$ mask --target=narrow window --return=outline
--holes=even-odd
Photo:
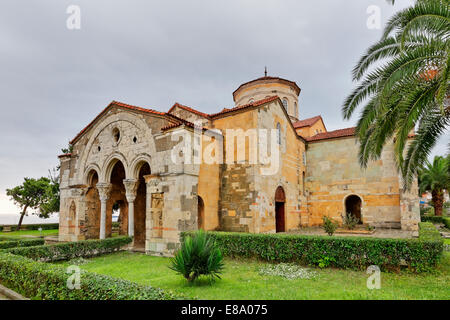
[[[288,100],[285,98],[283,98],[282,102],[284,107],[287,112],[288,110]]]
[[[280,123],[277,123],[277,140],[279,145],[281,145],[281,127]]]

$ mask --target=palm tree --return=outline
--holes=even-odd
[[[400,11],[391,18],[384,29],[384,33],[380,41],[369,48],[354,68],[352,80],[361,82],[346,99],[342,110],[345,119],[349,119],[357,108],[364,103],[357,125],[356,132],[360,141],[359,159],[362,167],[366,167],[369,160],[378,159],[385,145],[390,142],[394,142],[397,165],[403,175],[405,188],[409,188],[439,137],[447,130],[450,123],[450,91],[449,87],[450,63],[449,53],[450,49],[450,19],[449,0],[417,0],[413,6]],[[416,135],[412,135],[416,128]]]
[[[421,170],[420,177],[420,192],[430,191],[432,195],[432,200],[435,213],[436,216],[442,216],[442,212],[444,199],[444,190],[448,190],[450,185],[449,163],[448,159],[437,155],[434,159],[432,164],[427,161],[425,167]]]

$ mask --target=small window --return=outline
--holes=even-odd
[[[118,143],[120,139],[120,130],[118,128],[114,128],[113,131],[113,138],[116,143]]]
[[[137,141],[137,137],[134,137],[133,140],[134,143],[138,142]]]
[[[277,141],[280,146],[281,144],[281,127],[280,123],[277,123]]]
[[[284,107],[287,112],[288,110],[288,100],[285,98],[283,98],[282,102]]]
[[[99,153],[101,150],[101,146],[100,147],[99,145],[97,149]]]

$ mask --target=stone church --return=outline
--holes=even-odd
[[[301,90],[295,82],[267,75],[240,85],[233,93],[235,106],[210,115],[176,102],[167,112],[153,110],[113,101],[71,141],[73,152],[59,156],[61,165],[60,241],[70,241],[111,237],[113,231],[134,236],[133,247],[151,254],[170,255],[179,243],[179,231],[198,229],[258,233],[287,232],[322,224],[323,215],[340,221],[347,211],[357,217],[361,223],[379,228],[396,228],[416,231],[420,220],[417,184],[408,192],[403,192],[401,178],[395,166],[393,146],[387,146],[379,160],[373,162],[365,169],[361,169],[358,162],[358,143],[354,127],[328,131],[321,115],[303,120],[299,115],[299,95]],[[119,223],[113,227],[113,212],[119,213]]]

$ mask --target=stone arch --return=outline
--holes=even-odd
[[[100,175],[100,171],[101,173],[100,167],[96,164],[90,164],[86,169],[84,172],[83,180],[83,184],[87,186],[92,186],[92,181],[94,177],[95,173],[99,179]]]
[[[119,234],[125,234],[128,223],[128,202],[126,198],[126,191],[124,181],[126,178],[126,167],[122,160],[118,159],[117,157],[113,157],[108,163],[107,165],[104,178],[107,183],[110,183],[110,189],[109,196],[106,202],[105,236],[110,237],[113,231],[112,224],[114,208],[120,206],[121,222],[119,225]]]
[[[85,222],[84,231],[86,239],[95,239],[99,238],[100,224],[100,200],[98,191],[96,186],[99,181],[99,172],[92,166],[87,171],[85,175],[86,181],[86,185],[89,187],[84,198],[85,206]]]
[[[285,192],[282,186],[278,186],[275,192],[275,228],[276,232],[284,232],[286,231],[285,226],[286,222],[285,221],[285,209],[286,197]]]
[[[102,170],[101,179],[102,182],[110,182],[111,180],[111,175],[114,168],[117,163],[119,162],[123,165],[125,172],[125,179],[129,179],[128,166],[129,168],[128,163],[126,160],[125,156],[118,152],[115,152],[107,158],[107,159],[104,163]]]
[[[360,195],[356,194],[348,194],[348,195],[344,197],[343,202],[344,214],[345,216],[348,212],[350,213],[354,216],[359,219],[359,223],[362,223],[363,219],[362,213],[363,203],[363,199]]]
[[[130,168],[129,175],[131,179],[138,179],[141,168],[147,163],[148,164],[150,168],[150,173],[148,174],[151,174],[151,169],[152,167],[151,162],[152,160],[150,156],[146,154],[139,154],[131,163]]]
[[[78,181],[82,181],[84,172],[83,168],[85,168],[88,161],[93,148],[96,146],[97,140],[100,134],[111,125],[117,122],[121,121],[126,122],[131,125],[135,127],[140,132],[144,133],[143,141],[145,141],[148,145],[145,147],[149,149],[149,154],[156,154],[156,147],[152,132],[145,120],[137,115],[130,112],[119,112],[121,113],[112,114],[106,117],[97,125],[92,129],[92,133],[84,149],[80,155],[78,164],[79,172],[77,176]]]

